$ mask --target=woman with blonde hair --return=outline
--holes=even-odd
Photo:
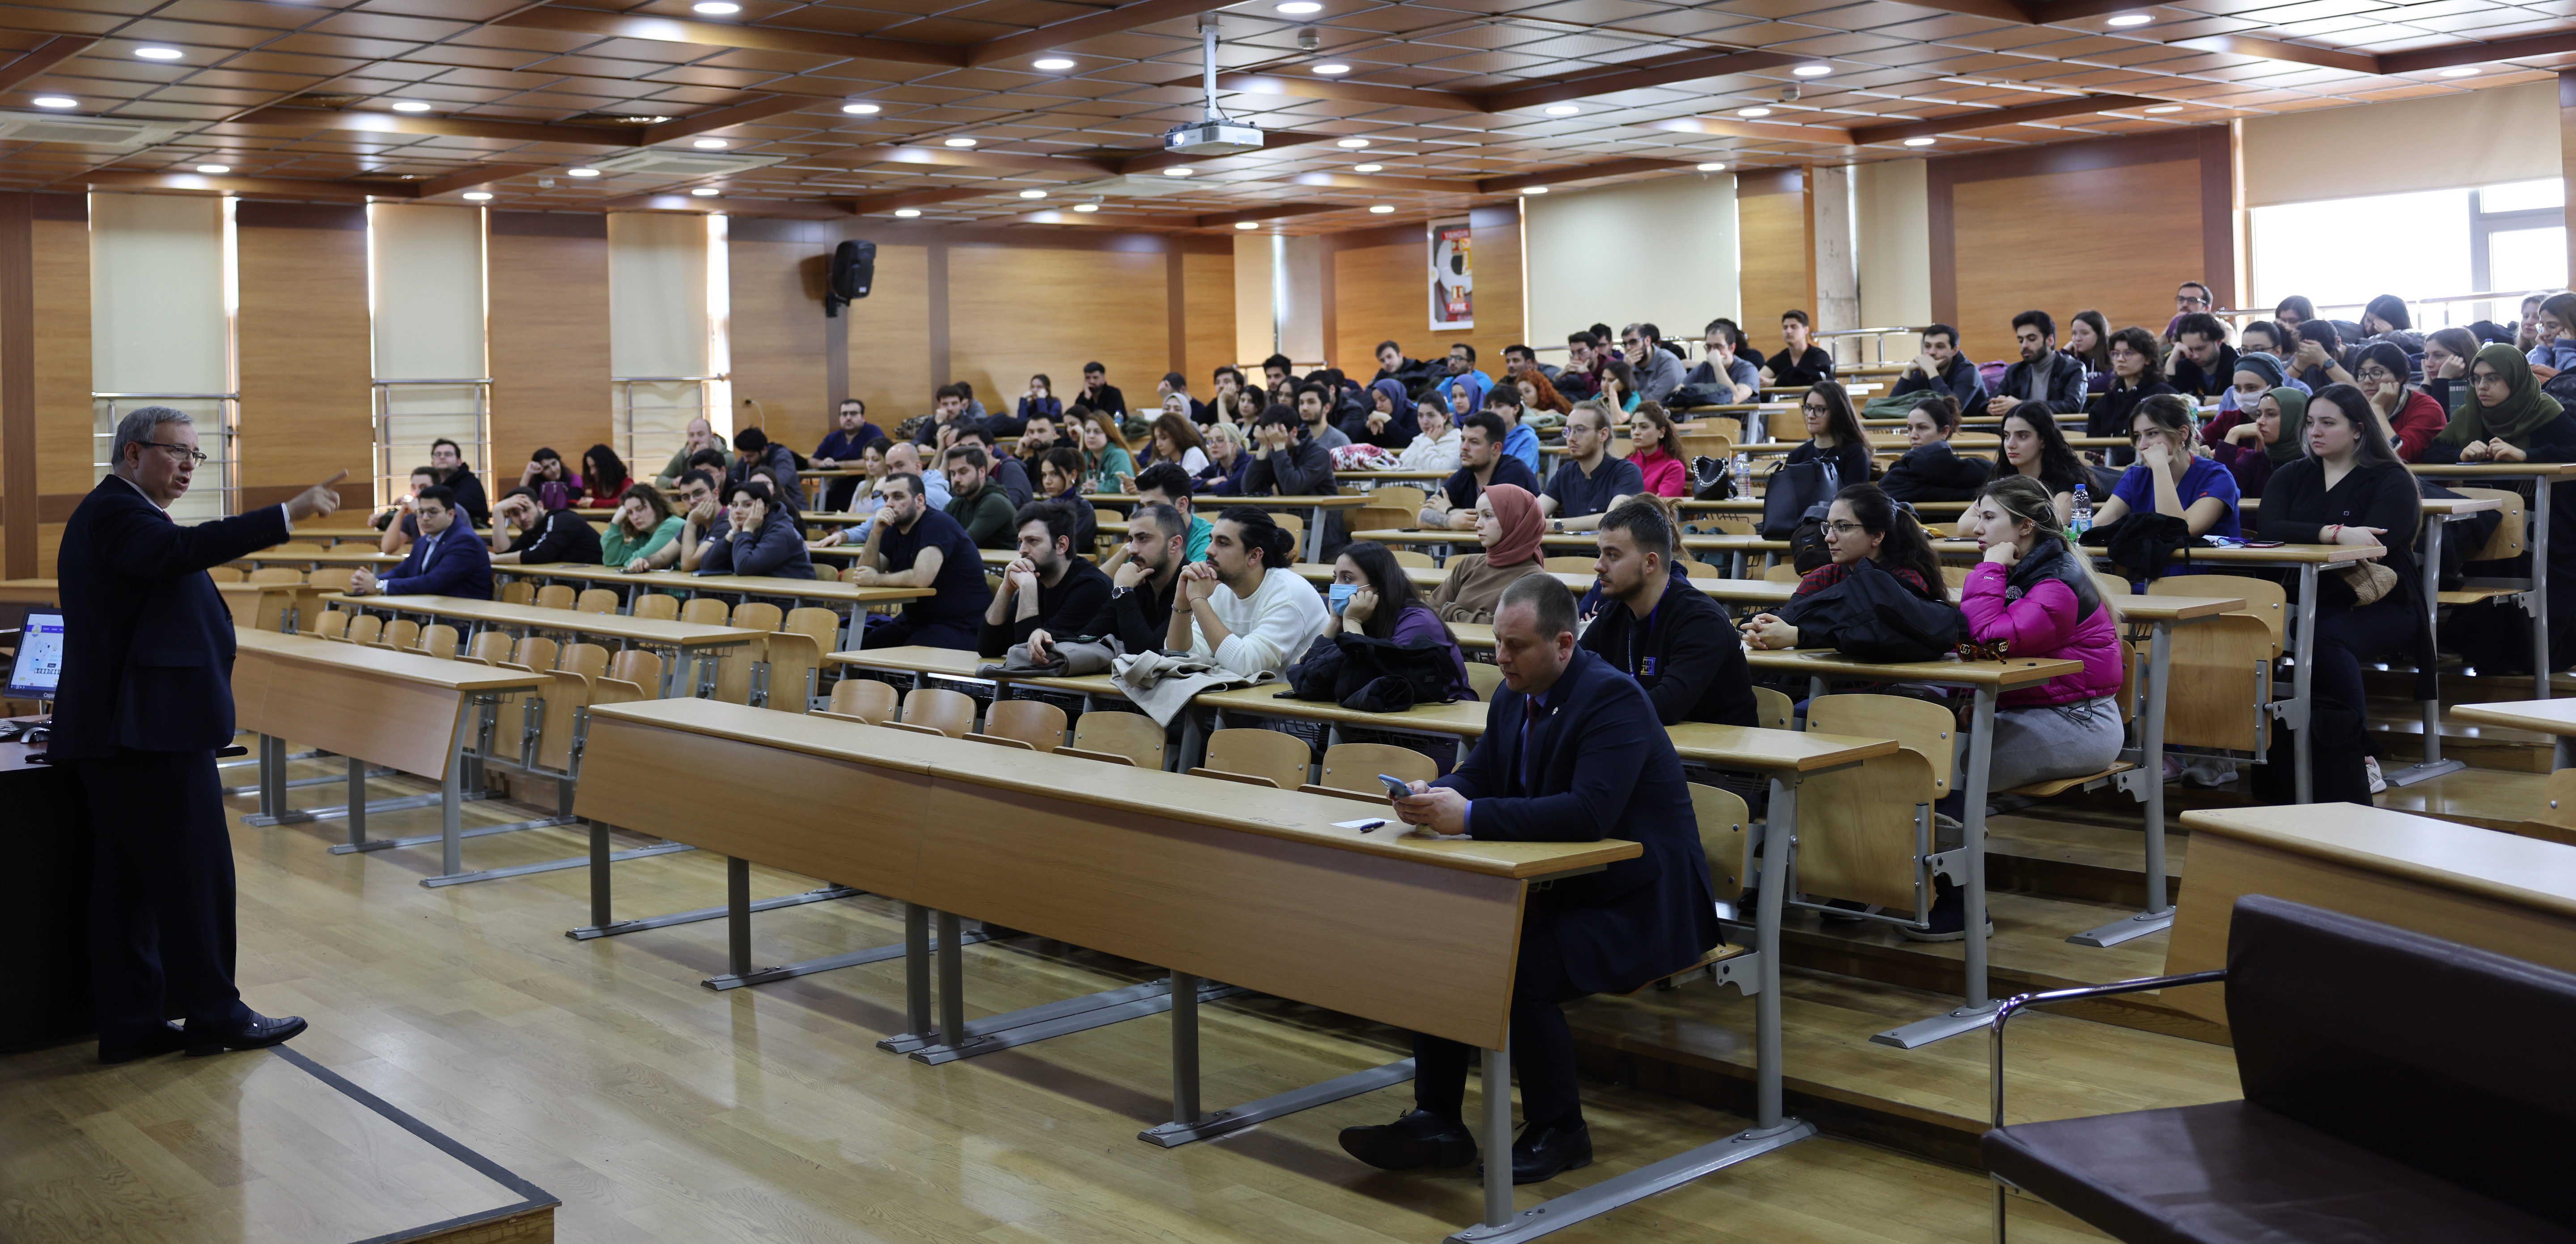
[[[1220,496],[1241,495],[1243,478],[1251,460],[1244,429],[1236,424],[1220,422],[1205,428],[1206,464],[1193,475],[1193,492]]]

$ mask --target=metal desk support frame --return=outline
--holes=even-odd
[[[1775,774],[1761,845],[1762,875],[1757,911],[1755,953],[1720,962],[1719,978],[1753,995],[1756,1003],[1756,1117],[1754,1127],[1514,1213],[1509,1155],[1512,1143],[1508,1047],[1484,1053],[1481,1146],[1485,1161],[1483,1222],[1452,1233],[1443,1244],[1515,1244],[1540,1237],[1817,1134],[1816,1126],[1784,1113],[1779,937],[1796,822],[1797,774]]]
[[[2162,764],[2174,621],[2160,619],[2152,624],[2145,710],[2140,716],[2141,731],[2138,767],[2114,778],[2125,789],[2146,803],[2144,841],[2147,908],[2139,913],[2069,937],[2068,942],[2100,949],[2170,928],[2175,913],[2168,897],[2165,792]]]

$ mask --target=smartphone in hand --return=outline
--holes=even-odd
[[[1391,798],[1402,798],[1414,795],[1409,782],[1382,773],[1377,775],[1386,786]]]

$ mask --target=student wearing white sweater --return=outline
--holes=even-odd
[[[1329,619],[1320,594],[1293,569],[1295,540],[1258,507],[1240,506],[1223,510],[1214,525],[1206,561],[1189,564],[1182,570],[1180,605],[1173,613],[1166,647],[1209,658],[1222,667],[1243,674],[1281,670],[1303,655],[1313,638],[1322,633]]]

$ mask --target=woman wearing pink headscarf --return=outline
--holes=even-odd
[[[1518,485],[1494,484],[1482,489],[1475,506],[1475,533],[1486,552],[1449,558],[1447,578],[1431,592],[1427,602],[1447,622],[1492,623],[1499,598],[1511,583],[1527,575],[1545,573],[1541,558],[1541,540],[1545,524],[1534,496]]]

